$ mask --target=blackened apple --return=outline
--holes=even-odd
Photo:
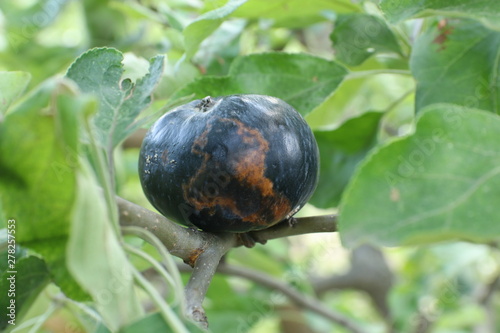
[[[180,106],[162,116],[149,130],[143,142],[139,159],[139,173],[142,186],[147,198],[157,210],[170,219],[181,224],[213,232],[244,232],[267,228],[285,219],[289,218],[305,205],[316,187],[319,173],[319,153],[313,133],[301,115],[292,107],[278,98],[260,95],[232,95],[214,98],[208,97]]]

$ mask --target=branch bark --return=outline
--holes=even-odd
[[[293,218],[289,221],[284,221],[270,228],[249,233],[250,236],[256,241],[264,244],[267,240],[279,238],[287,237],[310,233],[327,232],[337,232],[337,215],[331,214],[332,215],[317,216],[311,217]]]
[[[484,308],[486,315],[485,320],[480,324],[475,327],[474,333],[487,333],[495,331],[495,321],[496,313],[492,301],[495,294],[497,292],[500,290],[500,275],[498,275],[488,283],[479,287],[480,289],[476,298],[479,305],[480,305]]]
[[[135,226],[142,227],[148,230],[160,239],[172,255],[179,257],[192,267],[200,254],[210,247],[214,247],[219,238],[233,237],[234,241],[233,246],[240,246],[244,245],[239,234],[227,233],[209,233],[190,228],[183,227],[159,214],[119,197],[116,198],[119,212],[120,225],[125,226]],[[337,215],[331,214],[322,216],[295,218],[290,221],[283,221],[274,226],[267,229],[250,232],[247,234],[256,241],[262,243],[274,239],[293,236],[310,233],[327,232],[337,232]]]
[[[336,215],[330,215],[315,217],[300,218],[284,221],[268,229],[243,234],[225,233],[210,233],[183,227],[171,221],[165,217],[117,196],[116,201],[118,206],[120,226],[135,226],[145,228],[156,236],[165,246],[171,254],[180,258],[194,269],[185,289],[187,302],[186,314],[203,327],[208,327],[208,322],[202,306],[203,299],[221,259],[230,249],[236,246],[246,245],[245,238],[250,238],[254,241],[264,243],[268,240],[308,233],[323,232],[333,232],[337,230]],[[313,308],[320,306],[311,301],[303,301],[305,305]],[[317,307],[317,312],[325,310]],[[303,296],[294,295],[299,299]],[[326,311],[323,315],[329,315]]]
[[[353,289],[362,291],[367,293],[372,300],[376,309],[384,320],[391,322],[391,315],[387,301],[388,295],[394,283],[394,276],[386,261],[382,252],[377,248],[373,246],[365,244],[353,250],[350,260],[351,264],[350,270],[341,275],[336,275],[321,279],[316,279],[313,284],[314,291],[320,296],[331,290]]]
[[[211,281],[219,265],[220,259],[235,245],[235,238],[228,234],[219,236],[216,246],[212,246],[208,248],[202,253],[198,257],[195,263],[189,280],[185,288],[186,299],[187,303],[186,311],[188,316],[196,322],[200,323],[201,326],[206,329],[208,328],[208,321],[203,308],[202,304]]]
[[[280,292],[286,296],[295,304],[299,307],[314,312],[354,333],[364,333],[357,325],[341,315],[327,308],[317,299],[301,293],[289,285],[267,274],[243,267],[225,264],[220,264],[217,269],[217,273],[240,277],[249,280],[253,281],[260,285]],[[178,267],[182,272],[187,272],[192,271],[187,267]]]
[[[118,197],[116,199],[118,207],[120,226],[135,226],[144,228],[154,234],[165,246],[171,254],[182,259],[192,267],[199,255],[208,247],[208,244],[213,243],[215,235],[188,228],[184,228],[161,215],[153,212],[143,207],[130,202],[122,198]]]
[[[225,274],[242,277],[251,280],[269,288],[280,291],[299,307],[307,309],[316,313],[332,321],[354,333],[362,333],[363,331],[355,324],[341,315],[327,308],[317,299],[310,297],[299,292],[287,284],[266,274],[256,271],[241,267],[232,266],[224,264],[219,266],[218,272]]]

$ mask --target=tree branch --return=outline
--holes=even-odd
[[[482,288],[477,298],[478,298],[478,303],[483,306],[486,306],[490,304],[492,300],[494,294],[496,290],[500,289],[500,274],[499,274],[491,281],[482,287]]]
[[[500,273],[488,283],[479,287],[479,291],[476,297],[478,304],[482,306],[485,310],[486,316],[485,320],[480,324],[475,327],[474,333],[478,333],[491,332],[495,331],[495,317],[496,312],[492,303],[493,298],[496,291],[500,290]]]
[[[310,233],[327,232],[337,232],[337,215],[331,214],[332,215],[317,216],[311,217],[293,218],[289,221],[284,221],[272,227],[262,230],[251,232],[249,234],[253,239],[263,244],[268,240]]]
[[[373,302],[376,309],[385,320],[390,321],[391,315],[387,301],[388,295],[394,283],[394,276],[387,263],[382,252],[377,248],[371,245],[365,244],[353,250],[350,257],[351,268],[344,274],[331,276],[326,278],[316,279],[313,283],[313,287],[316,294],[320,296],[332,289],[337,290],[350,289],[354,289],[366,292]]]
[[[217,273],[240,277],[249,280],[253,281],[260,285],[280,292],[286,296],[295,304],[301,308],[314,312],[354,333],[361,333],[363,332],[357,325],[341,315],[325,307],[319,300],[301,293],[284,282],[264,273],[254,270],[242,267],[220,263],[217,269]],[[180,266],[179,269],[184,272],[190,272],[191,270],[185,266]]]
[[[224,254],[226,254],[234,245],[236,239],[229,234],[225,234],[220,236],[216,245],[208,248],[201,254],[198,257],[194,265],[191,276],[185,288],[186,299],[187,303],[186,312],[193,320],[199,323],[204,329],[208,328],[208,321],[202,306],[206,293],[221,259]]]
[[[235,238],[234,246],[240,246],[244,244],[238,234],[212,233],[205,232],[194,229],[183,227],[159,214],[117,196],[116,200],[118,205],[119,213],[120,225],[125,226],[138,226],[147,229],[160,239],[172,255],[174,255],[182,259],[191,266],[193,266],[197,258],[202,252],[216,243],[216,239],[222,236],[227,237],[230,235]],[[267,229],[250,232],[247,234],[257,242],[264,243],[268,240],[310,233],[327,232],[333,232],[337,231],[337,215],[333,214],[329,215],[297,218],[292,218],[291,221],[283,221],[274,226]]]
[[[371,245],[365,244],[353,250],[350,259],[351,267],[346,273],[319,279],[313,279],[313,288],[316,294],[320,297],[330,290],[354,289],[366,293],[370,298],[374,307],[383,319],[387,327],[387,332],[394,332],[394,326],[388,302],[388,296],[393,285],[394,281],[394,276],[381,250]]]
[[[206,233],[194,229],[184,228],[161,215],[153,212],[143,207],[130,202],[117,196],[116,200],[119,212],[119,221],[121,226],[135,226],[144,228],[154,234],[163,243],[170,253],[182,259],[192,267],[200,254],[207,248],[208,244],[213,243],[214,234]]]
[[[242,277],[251,280],[269,288],[277,290],[281,292],[289,298],[293,302],[300,307],[310,310],[344,327],[354,333],[362,333],[362,330],[355,324],[346,318],[337,313],[332,311],[324,306],[318,300],[303,294],[288,285],[269,275],[242,267],[231,266],[226,264],[219,266],[218,272],[225,274]]]
[[[171,254],[183,259],[185,263],[194,268],[190,279],[185,288],[187,305],[186,313],[203,327],[208,327],[207,318],[202,307],[202,303],[209,285],[222,257],[233,247],[245,245],[245,238],[264,243],[268,240],[283,237],[316,232],[333,232],[337,230],[336,223],[336,215],[331,215],[293,219],[281,222],[270,228],[245,234],[223,233],[210,233],[183,227],[171,221],[165,217],[117,196],[116,201],[118,206],[120,226],[135,226],[144,228],[154,234],[165,246]],[[325,316],[336,316],[311,300],[303,300],[301,304],[306,307],[314,308]],[[291,297],[302,298],[300,294],[292,289]]]

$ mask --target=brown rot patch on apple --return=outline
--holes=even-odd
[[[232,232],[239,233],[267,228],[290,217],[303,207],[314,191],[318,180],[319,154],[314,135],[301,115],[292,107],[278,98],[260,95],[233,95],[195,100],[166,113],[151,127],[142,144],[139,161],[139,174],[144,193],[155,208],[170,219],[187,226],[213,232]]]
[[[194,141],[191,152],[203,158],[202,164],[198,171],[187,183],[183,184],[184,198],[198,213],[206,212],[209,216],[220,212],[226,217],[257,225],[267,225],[271,221],[281,221],[290,210],[290,201],[275,189],[272,181],[265,176],[266,167],[265,162],[266,156],[269,150],[269,144],[258,130],[247,126],[237,119],[218,119],[210,123],[200,137]],[[223,165],[217,158],[213,156],[214,146],[221,143],[214,143],[207,149],[212,140],[217,142],[217,132],[220,127],[233,132],[232,142],[228,142],[219,149],[233,152],[227,156]]]

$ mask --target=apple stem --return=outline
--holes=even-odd
[[[199,109],[200,108],[202,112],[207,112],[210,107],[212,106],[214,101],[213,100],[211,97],[212,96],[206,96],[206,97],[202,99],[199,105]]]

